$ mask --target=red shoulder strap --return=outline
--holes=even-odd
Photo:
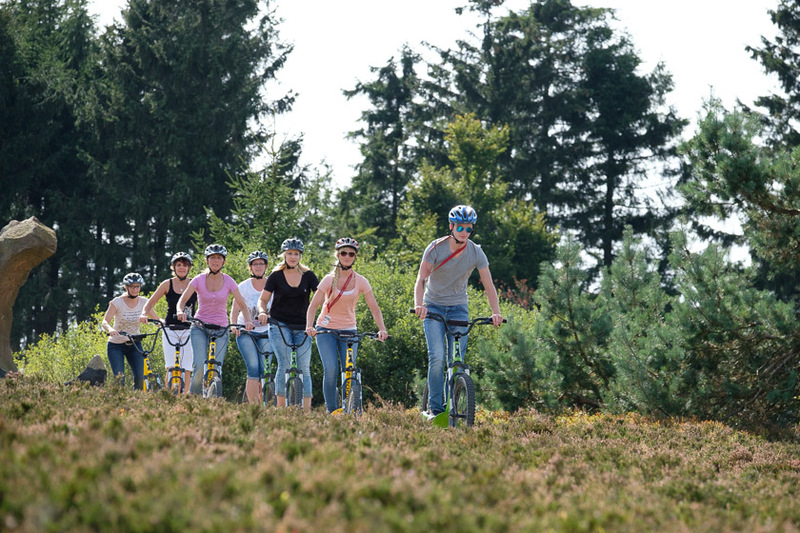
[[[349,276],[346,280],[343,286],[339,291],[338,295],[327,305],[328,313],[332,308],[338,301],[347,287],[350,281],[354,277],[354,272],[351,272]]]
[[[466,247],[466,245],[463,247],[459,248],[451,254],[431,272],[434,272],[446,264],[446,263],[457,255],[463,252]]]
[[[432,273],[440,268],[450,260],[457,255],[464,251],[466,245],[458,249],[452,253],[441,263],[434,268],[431,272]],[[449,236],[444,237],[436,241],[431,249],[428,253],[428,255],[440,244],[448,240],[449,240]],[[427,255],[425,259],[427,261]]]

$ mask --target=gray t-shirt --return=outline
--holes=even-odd
[[[469,278],[473,270],[488,267],[488,260],[481,247],[468,239],[466,249],[439,267],[452,254],[447,239],[434,247],[438,239],[427,246],[422,259],[432,264],[435,270],[430,275],[426,283],[424,298],[425,303],[449,306],[468,304],[468,297],[466,289]]]

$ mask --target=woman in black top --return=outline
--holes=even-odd
[[[190,383],[193,365],[193,352],[191,342],[185,342],[189,334],[190,323],[178,321],[176,314],[176,305],[189,283],[188,275],[193,263],[190,254],[183,252],[178,252],[172,256],[171,267],[174,276],[162,282],[147,303],[140,318],[140,322],[145,322],[148,314],[162,297],[166,297],[168,308],[164,322],[166,326],[163,330],[162,341],[166,368],[174,367],[175,357],[175,351],[173,345],[180,343],[184,344],[180,349],[180,365],[184,373],[184,383]],[[197,297],[195,293],[190,299],[186,307],[192,313],[196,306]],[[186,391],[187,395],[189,391],[188,385]]]
[[[300,262],[304,248],[302,241],[296,238],[285,239],[282,245],[282,262],[276,266],[268,278],[258,304],[259,319],[262,323],[268,319],[270,324],[270,341],[278,360],[277,376],[283,377],[290,362],[291,349],[283,340],[277,325],[283,327],[283,334],[287,342],[301,344],[297,351],[297,362],[299,369],[303,374],[303,407],[306,412],[310,411],[312,391],[310,375],[311,342],[306,335],[305,330],[306,314],[312,292],[317,290],[318,280],[315,274]],[[284,379],[276,379],[276,393],[278,406],[286,406],[286,388]],[[273,298],[269,313],[265,310],[271,297]]]

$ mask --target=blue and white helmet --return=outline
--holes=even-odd
[[[457,205],[450,210],[448,218],[450,223],[464,223],[475,224],[477,221],[477,214],[471,206],[463,205]]]
[[[304,252],[304,246],[303,241],[295,237],[292,238],[289,238],[283,241],[280,249],[284,252],[290,250],[297,250],[302,253]]]

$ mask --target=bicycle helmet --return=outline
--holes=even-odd
[[[335,250],[339,250],[340,248],[347,247],[351,247],[357,251],[359,250],[359,244],[356,240],[349,237],[344,237],[336,241],[335,246]]]
[[[173,265],[176,261],[180,260],[184,260],[188,262],[191,267],[193,265],[193,261],[191,257],[188,253],[184,252],[177,252],[172,256],[171,263],[169,264]]]
[[[268,265],[268,256],[265,252],[257,250],[252,252],[248,255],[248,265],[252,264],[252,262],[258,259],[263,259]]]
[[[207,258],[212,255],[217,254],[222,255],[225,259],[227,256],[227,250],[224,246],[217,244],[210,244],[205,250],[205,257]]]
[[[471,206],[463,205],[457,205],[450,210],[448,218],[451,223],[468,223],[475,224],[477,221],[477,214]]]
[[[134,284],[138,284],[143,285],[144,281],[143,278],[140,274],[135,272],[132,272],[125,275],[123,279],[123,285],[127,287],[128,286]]]
[[[290,250],[297,250],[302,253],[304,252],[304,243],[299,239],[294,237],[284,240],[281,246],[281,250],[284,252]]]

